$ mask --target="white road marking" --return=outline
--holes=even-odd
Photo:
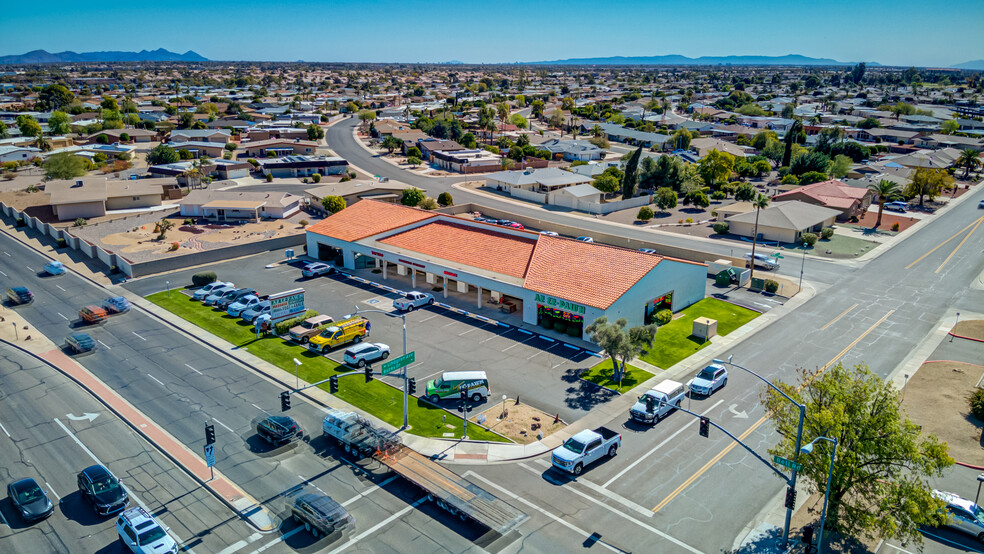
[[[11,255],[8,252],[4,251],[3,250],[3,254],[9,257]]]
[[[259,410],[266,412],[266,410],[265,410],[254,403],[254,404],[251,405]]]
[[[46,480],[45,483],[49,489],[56,497],[59,502],[61,501],[61,498],[53,488]]]
[[[148,373],[147,375],[152,379],[158,383],[163,387],[166,387],[166,385],[158,379],[156,378],[152,375]]]
[[[542,514],[573,531],[589,538],[593,536],[593,533],[583,530],[537,505],[495,484],[481,476],[471,471],[466,471],[463,476],[467,478],[475,478],[500,491],[511,498],[520,502],[536,510]],[[597,543],[611,551],[619,553],[623,552],[598,539]]]
[[[235,431],[234,430],[213,417],[212,420],[213,421],[223,427],[229,431],[233,433],[235,433]]]
[[[665,439],[649,451],[636,459],[634,462],[625,468],[601,486],[602,488],[606,488],[630,470],[680,434],[693,424],[700,420],[692,419],[677,431]],[[723,403],[724,399],[721,399],[699,415],[705,415],[718,406]]]
[[[304,526],[300,526],[282,535],[278,538],[253,551],[252,554],[257,554],[266,550],[282,542],[304,530]]]
[[[102,341],[98,339],[97,338],[97,342],[98,342],[104,347],[108,350],[111,350],[111,348]]]
[[[615,509],[600,501],[572,487],[568,487],[567,490],[582,497],[639,526],[695,554],[702,554],[700,551],[658,529],[629,516],[622,511]],[[637,511],[641,510],[649,512],[650,516],[653,512],[616,495],[615,497],[609,497]],[[534,469],[522,463],[518,464],[524,467],[535,474],[540,475]],[[597,491],[603,494],[609,492],[595,485]],[[584,481],[576,481],[577,483],[584,484]]]
[[[405,508],[393,514],[376,525],[351,539],[344,544],[328,553],[331,554],[336,554],[355,544],[365,537],[373,534],[381,528],[387,525],[411,511],[426,500],[425,496]]]
[[[188,364],[184,364],[185,366],[199,374],[202,375],[202,372],[196,369]]]
[[[525,341],[518,342],[502,350],[502,352],[504,352],[519,345],[523,344],[535,338],[535,336],[531,335],[531,336],[524,340]]]
[[[365,292],[360,290],[349,294],[344,297],[347,298]]]
[[[903,549],[897,546],[887,543],[883,545],[889,547],[906,554],[914,554],[911,552]]]
[[[57,418],[53,419],[95,463],[105,467],[106,465],[97,458],[88,447],[86,447],[76,435],[63,423]],[[129,497],[135,500],[139,506],[149,513],[153,513],[143,501],[139,497],[134,494],[133,490],[124,485]],[[186,542],[178,536],[173,530],[168,529],[169,534],[179,543]],[[194,554],[190,548],[185,551]]]
[[[594,483],[583,479],[575,479],[570,483],[588,488],[599,494],[617,502],[645,517],[650,518],[654,516],[654,512],[649,508],[644,507],[616,493],[609,491]],[[542,476],[544,474],[524,463],[519,463],[518,465],[538,476]],[[547,468],[553,467],[550,463],[542,459],[535,460],[538,464]],[[558,480],[555,484],[562,485]],[[547,476],[548,481],[553,479]]]
[[[0,429],[2,429],[5,434],[10,438],[12,438],[10,434],[2,424],[0,424]]]
[[[232,544],[219,552],[218,554],[233,554],[264,536],[258,533],[254,533],[245,539],[244,539]]]
[[[434,314],[420,321],[420,323],[426,322],[439,316],[439,314]]]
[[[57,314],[65,320],[66,320],[67,322],[68,318],[59,312],[56,312]]]
[[[927,536],[933,537],[933,538],[950,544],[963,549],[972,551],[977,552],[983,552],[980,550],[976,550],[965,545],[925,531],[919,528],[919,532]]]
[[[388,484],[397,478],[397,476],[391,476],[391,477],[378,484],[371,487],[362,492],[346,501],[340,504],[344,507],[357,500],[366,496]]]
[[[555,342],[548,347],[540,350],[535,353],[527,358],[527,360],[529,360],[538,355],[544,353],[548,351],[559,344]]]
[[[147,339],[143,337],[135,332],[132,331],[132,335],[133,334],[142,340],[146,341]]]
[[[0,275],[1,273],[4,277],[8,277],[8,276],[5,272],[1,271],[0,270]]]
[[[483,344],[486,342],[502,336],[502,334],[495,334],[479,342],[479,344]]]
[[[67,290],[63,288],[59,285],[57,285],[55,286],[64,292],[67,292]]]
[[[34,272],[35,270],[29,266],[25,265],[26,268],[30,271]]]
[[[488,325],[484,325],[480,327],[473,327],[459,334],[458,335],[458,336],[462,336],[466,334],[483,328],[487,326]]]
[[[449,323],[442,326],[442,328],[447,327],[453,325],[460,322],[457,321],[455,320]]]

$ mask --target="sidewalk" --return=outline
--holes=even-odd
[[[217,470],[212,474],[202,458],[154,422],[74,359],[65,354],[59,347],[36,331],[15,311],[7,309],[2,312],[3,321],[16,324],[18,328],[17,336],[12,338],[11,330],[0,334],[0,343],[12,349],[16,349],[47,364],[73,380],[154,446],[169,459],[259,531],[270,532],[277,528],[277,524],[271,514],[253,498]]]

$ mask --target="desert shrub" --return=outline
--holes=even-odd
[[[307,226],[309,223],[310,222],[306,219],[303,219],[298,222],[300,226]]]
[[[821,229],[821,238],[825,240],[829,240],[834,234],[834,229],[829,227]]]
[[[254,168],[259,167],[259,163],[256,159],[252,158],[250,158],[246,161],[250,164],[254,167]]]
[[[813,233],[803,233],[801,236],[802,241],[808,245],[808,246],[813,247],[816,243],[818,239],[817,235]]]
[[[979,420],[984,421],[984,389],[977,389],[969,396],[968,400],[972,415]]]
[[[194,158],[193,154],[188,150],[186,149],[182,149],[178,151],[179,158],[182,160],[186,160]]]
[[[447,192],[443,192],[438,195],[437,200],[438,204],[442,206],[453,206],[453,201],[451,195]]]
[[[313,173],[311,176],[312,181],[315,183],[320,183],[322,176],[320,173]]]
[[[127,133],[121,133],[120,137],[119,137],[121,142],[129,142],[131,138],[129,134]]]
[[[17,177],[17,173],[13,171],[3,171],[3,178],[6,180],[12,180]]]
[[[774,280],[769,279],[764,282],[764,290],[769,293],[774,293],[778,290],[779,286],[778,282]]]
[[[796,176],[792,175],[787,175],[782,178],[781,183],[782,184],[786,185],[787,184],[791,184],[795,185],[799,183],[799,179]]]
[[[730,229],[729,223],[725,222],[717,222],[713,224],[713,229],[715,233],[720,234],[725,234],[729,233]]]
[[[187,218],[183,220],[183,225],[192,225],[194,224],[194,220],[191,218]]]
[[[437,209],[438,205],[437,201],[431,197],[426,197],[416,206],[421,209],[430,210]]]
[[[87,223],[86,219],[80,217],[75,220],[73,224],[73,227],[78,227],[85,226]]]
[[[340,182],[346,182],[351,181],[351,178],[349,176],[345,175],[346,176],[341,177]]]
[[[558,333],[563,334],[567,333],[568,325],[565,321],[558,320],[554,320],[553,325],[553,329]]]
[[[3,162],[2,166],[4,170],[13,171],[17,169],[18,167],[18,162],[14,161]]]
[[[692,218],[686,218],[686,223],[690,224],[694,222],[694,219]]]
[[[210,271],[206,272],[201,272],[197,273],[192,276],[192,282],[194,286],[201,287],[217,280],[217,276],[215,272]]]
[[[265,178],[267,183],[271,183],[273,181],[273,177],[272,174],[266,174],[266,178]]]
[[[714,191],[711,195],[712,200],[724,200],[727,198],[727,194],[722,190],[718,190]]]
[[[300,324],[307,319],[319,315],[317,311],[309,310],[302,315],[298,317],[279,322],[275,324],[275,333],[279,336],[286,335],[289,331],[289,329]]]
[[[900,224],[897,222],[892,225],[891,230],[895,232],[898,232],[900,228]]]
[[[731,281],[730,276],[727,271],[722,271],[715,275],[715,282],[717,286],[721,287],[725,287],[730,285]]]
[[[66,239],[62,238],[58,238],[57,240],[56,238],[56,248],[60,249],[66,247],[67,243]]]
[[[668,309],[664,309],[656,312],[655,317],[655,322],[660,326],[664,325],[668,323],[672,320],[672,311]]]
[[[648,206],[642,206],[639,210],[636,219],[643,221],[648,221],[652,219],[655,215],[652,209]]]

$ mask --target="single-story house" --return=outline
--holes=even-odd
[[[383,119],[375,121],[372,131],[373,137],[380,138],[390,136],[396,131],[405,131],[412,128],[409,124],[392,119]]]
[[[318,142],[298,139],[269,139],[271,140],[243,142],[241,146],[245,149],[247,156],[255,158],[268,157],[281,157],[296,154],[300,155],[316,153],[318,146]]]
[[[0,146],[0,163],[13,162],[28,162],[34,158],[42,156],[40,148],[25,146]]]
[[[794,200],[792,201],[776,202],[767,208],[757,211],[759,240],[774,241],[785,243],[799,243],[803,233],[812,233],[819,234],[823,228],[831,226],[842,212],[837,210]],[[752,209],[746,212],[730,216],[723,220],[730,225],[730,233],[751,238],[755,232],[756,210]]]
[[[197,166],[203,174],[225,180],[243,178],[248,176],[252,168],[251,164],[234,160],[227,160],[220,158],[211,158],[207,162]],[[197,162],[187,161],[188,160],[167,164],[162,164],[148,167],[148,173],[155,176],[174,176],[183,181],[181,175],[193,168]]]
[[[451,140],[443,140],[431,138],[423,139],[417,141],[417,145],[421,152],[424,160],[431,160],[433,152],[440,152],[449,153],[467,150],[466,148],[455,141]]]
[[[439,168],[460,173],[473,173],[493,171],[501,168],[502,160],[501,156],[482,149],[472,150],[436,151],[431,151],[431,159]]]
[[[285,219],[301,210],[302,197],[287,192],[246,192],[210,190],[193,190],[179,203],[181,215],[185,217],[201,217],[223,221],[234,220]]]
[[[48,202],[55,216],[61,221],[104,216],[108,211],[138,209],[162,205],[164,181],[173,182],[173,180],[149,179],[110,181],[105,177],[94,176],[67,180],[57,180],[48,182],[45,186]]]
[[[562,155],[563,159],[569,161],[584,161],[599,160],[604,157],[605,151],[588,141],[580,140],[570,140],[550,139],[536,146],[539,148],[547,150],[553,154],[558,154]]]
[[[245,135],[247,140],[256,142],[275,139],[290,140],[298,139],[307,140],[308,136],[307,130],[303,128],[285,127],[259,127],[255,128],[250,128]]]
[[[329,196],[338,196],[344,198],[348,207],[364,199],[370,199],[392,203],[399,203],[403,190],[414,187],[401,182],[383,178],[379,180],[356,180],[322,185],[304,190],[305,196],[309,205],[316,209],[322,209],[322,199]]]
[[[919,133],[912,131],[905,131],[893,129],[879,128],[873,128],[859,131],[857,136],[858,140],[872,142],[892,142],[897,143],[901,141],[905,144],[912,144]]]
[[[231,132],[225,129],[187,129],[183,130],[175,130],[170,133],[170,142],[194,142],[217,143],[223,146],[231,140]]]
[[[528,169],[520,171],[500,171],[486,176],[486,186],[507,191],[512,195],[528,197],[517,191],[525,191],[549,196],[551,194],[561,189],[583,184],[590,184],[594,180],[590,177],[555,168],[547,168],[539,169]]]
[[[945,148],[972,149],[978,151],[984,150],[984,142],[979,138],[956,136],[952,135],[934,134],[924,137],[920,137],[915,140],[916,145],[923,148]]]
[[[873,199],[871,191],[856,188],[835,179],[828,180],[798,187],[792,190],[775,195],[772,199],[776,202],[781,202],[794,200],[838,210],[841,214],[839,219],[845,220],[855,216],[859,216],[861,212],[867,209]]]
[[[309,176],[316,173],[322,175],[334,175],[346,173],[348,169],[348,162],[340,157],[292,155],[280,158],[269,158],[257,160],[263,173],[275,177],[300,177]]]
[[[167,145],[176,151],[185,150],[191,153],[193,159],[197,159],[205,155],[211,158],[219,158],[223,156],[225,143],[196,141],[188,142],[172,142]]]
[[[106,135],[108,144],[122,142],[121,136],[125,134],[129,136],[131,141],[138,143],[146,143],[158,140],[159,137],[157,132],[151,130],[135,128],[128,129],[106,129],[89,135],[87,139],[89,143],[99,143],[99,136]]]
[[[730,154],[738,158],[742,158],[746,157],[746,152],[744,148],[736,144],[715,138],[699,138],[691,140],[690,150],[700,158],[707,156],[713,150]]]

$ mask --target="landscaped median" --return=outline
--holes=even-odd
[[[257,339],[252,326],[239,318],[233,317],[204,305],[178,290],[147,295],[148,300],[199,327],[290,373],[295,371],[294,357],[303,363],[298,369],[298,377],[309,383],[325,380],[334,375],[352,375],[339,379],[338,398],[397,427],[403,423],[403,405],[402,392],[378,380],[365,383],[361,372],[355,375],[352,368],[342,365],[292,342],[271,336]],[[449,438],[460,438],[463,430],[463,419],[423,400],[411,397],[409,405],[410,433],[426,437]],[[508,442],[505,438],[472,423],[469,427],[469,440]],[[319,387],[328,391],[328,382]]]
[[[614,374],[612,360],[608,358],[580,374],[580,378],[617,392],[620,394],[624,394],[654,376],[653,374],[630,364],[626,364],[625,373],[620,381],[613,380]]]
[[[639,358],[662,369],[667,369],[698,351],[711,344],[711,341],[705,341],[693,336],[693,321],[699,317],[706,317],[717,321],[717,335],[724,336],[739,328],[759,316],[759,312],[714,298],[706,298],[674,315],[674,320],[658,328],[652,348]]]

